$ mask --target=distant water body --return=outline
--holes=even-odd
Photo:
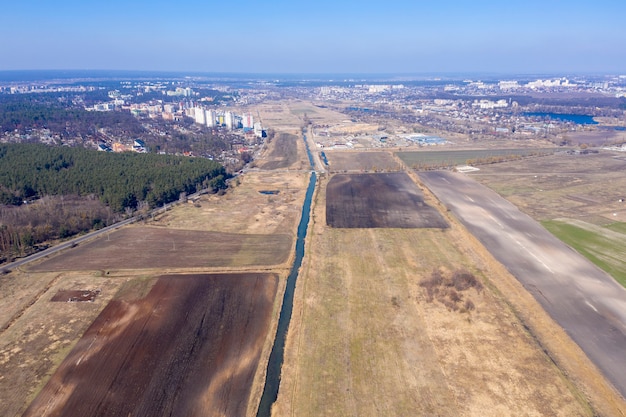
[[[593,116],[586,115],[568,114],[553,113],[533,112],[523,113],[523,115],[527,117],[540,118],[542,119],[547,118],[562,121],[571,122],[582,125],[588,125],[599,124],[593,118]]]

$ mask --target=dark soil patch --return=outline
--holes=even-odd
[[[100,289],[96,290],[59,290],[51,300],[53,302],[93,302],[100,293]]]
[[[343,174],[335,175],[329,182],[327,187],[326,210],[326,221],[329,226],[339,228],[448,228],[448,224],[434,208],[427,205],[424,201],[422,193],[412,180],[404,173],[386,173],[384,174]]]
[[[390,152],[361,152],[339,151],[327,151],[326,154],[328,160],[327,164],[332,172],[352,171],[396,171],[400,170],[400,166]]]
[[[292,237],[288,235],[253,235],[187,230],[165,229],[154,227],[127,227],[71,249],[60,256],[51,258],[31,267],[32,271],[96,270],[119,269],[212,267],[247,266],[260,266],[281,264],[287,260],[292,244]]]
[[[477,280],[475,276],[468,271],[458,270],[448,277],[443,275],[440,270],[434,270],[429,278],[421,281],[419,285],[426,289],[427,295],[427,300],[430,302],[436,300],[452,311],[456,311],[467,312],[475,309],[474,302],[463,294],[473,287],[479,293],[482,291],[483,287],[481,282]]]
[[[146,297],[130,301],[112,300],[89,328],[38,396],[24,413],[24,417],[35,416],[204,416],[208,415],[241,416],[246,414],[253,380],[269,327],[278,280],[274,274],[214,274],[206,275],[160,276]]]

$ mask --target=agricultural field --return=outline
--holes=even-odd
[[[448,224],[434,208],[426,204],[422,193],[406,173],[381,173],[379,174],[337,174],[328,182],[327,190],[326,222],[330,227],[341,228],[447,228]]]
[[[560,354],[577,350],[549,319],[538,319],[542,311],[514,279],[496,262],[453,219],[449,229],[332,228],[326,225],[326,207],[334,205],[327,181],[322,178],[315,200],[307,245],[307,252],[297,286],[293,317],[287,341],[279,395],[273,414],[282,416],[347,415],[372,416],[391,415],[488,416],[545,415],[580,416],[595,414],[587,399],[555,364],[535,338],[536,325],[542,329],[539,333],[561,342],[556,345]],[[613,401],[602,398],[598,401],[606,415],[616,414]],[[509,300],[516,297],[525,302],[524,315]],[[597,373],[590,372],[583,375],[586,381],[604,380]],[[424,199],[429,205],[438,206],[429,194]],[[506,296],[501,292],[507,285]]]
[[[329,163],[327,169],[332,172],[343,172],[347,171],[351,172],[395,171],[400,171],[400,164],[394,158],[390,152],[377,152],[373,151],[367,152],[343,151],[334,151],[324,151],[327,157]]]
[[[535,156],[555,153],[555,149],[551,148],[517,148],[513,149],[487,149],[465,150],[427,151],[415,151],[397,152],[396,155],[409,167],[415,169],[432,169],[450,167],[461,165],[480,165],[509,160],[518,160],[528,156]]]
[[[228,272],[240,284],[222,287],[216,294],[231,303],[228,311],[241,318],[253,313],[250,323],[257,323],[263,335],[261,357],[249,350],[244,352],[241,340],[224,333],[220,352],[231,352],[237,359],[227,355],[216,361],[225,366],[251,366],[232,378],[231,394],[216,389],[218,400],[210,402],[229,415],[255,415],[263,381],[263,372],[271,344],[271,336],[280,307],[279,302],[293,250],[296,229],[308,180],[308,173],[293,172],[253,171],[234,179],[227,193],[206,195],[157,214],[136,225],[126,227],[70,249],[64,253],[0,277],[0,369],[0,416],[21,416],[74,347],[84,343],[79,341],[101,313],[122,300],[129,309],[154,308],[158,311],[168,303],[179,302],[167,299],[155,304],[154,294],[146,298],[156,281],[169,286],[168,278],[158,278],[165,273],[175,277],[197,275],[181,287],[169,288],[175,292],[185,293],[188,284],[195,282],[192,293],[208,292],[201,282],[218,273]],[[255,307],[254,300],[245,297],[247,285],[260,280],[274,283],[274,288],[256,286],[267,293],[262,302],[271,304],[270,324],[258,322],[266,314]],[[207,384],[230,387],[219,378],[230,375],[208,365],[214,377],[203,375]],[[178,398],[186,402],[200,391],[184,389],[188,399]],[[192,305],[212,305],[211,298]],[[191,311],[189,306],[178,306],[175,311]],[[242,278],[244,273],[248,277],[262,277],[254,281]],[[230,322],[224,322],[224,329],[235,328]],[[250,372],[254,372],[254,381],[250,384]],[[266,190],[273,190],[274,194],[262,194]],[[155,324],[156,316],[146,320]],[[125,352],[119,344],[116,351]],[[86,391],[91,385],[82,383]],[[248,401],[238,401],[247,395]],[[33,408],[33,415],[40,413]]]
[[[28,416],[164,415],[178,416],[221,415],[245,415],[248,409],[252,385],[272,316],[274,298],[278,282],[277,277],[266,274],[224,274],[220,275],[173,275],[156,277],[151,288],[144,296],[131,292],[120,292],[104,309],[85,333],[23,415]]]
[[[69,251],[27,268],[32,272],[86,270],[120,270],[137,269],[241,267],[279,265],[288,260],[293,242],[292,236],[285,234],[237,234],[218,232],[186,230],[175,230],[156,227],[138,226],[124,228],[83,244]]]

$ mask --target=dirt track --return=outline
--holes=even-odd
[[[90,327],[39,395],[26,411],[24,416],[189,416],[224,415],[241,416],[246,414],[252,383],[270,322],[274,298],[278,283],[277,276],[270,274],[216,274],[210,275],[160,276],[146,297],[126,300],[123,296],[110,302]]]
[[[420,173],[420,177],[428,187],[465,225],[485,246],[524,286],[585,352],[624,396],[626,396],[626,355],[624,349],[626,345],[626,291],[609,276],[554,237],[537,223],[499,195],[461,174],[440,171]]]
[[[435,209],[425,203],[421,192],[410,178],[404,173],[387,173],[385,174],[340,174],[333,176],[328,185],[327,192],[326,219],[329,226],[339,228],[447,228],[448,224]]]

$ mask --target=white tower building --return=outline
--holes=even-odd
[[[245,113],[242,118],[242,122],[243,128],[248,128],[252,129],[254,126],[254,119],[252,114],[250,113]]]
[[[206,123],[205,118],[205,112],[203,108],[197,107],[194,110],[194,118],[196,123],[200,124],[204,124]]]
[[[235,118],[233,113],[229,111],[227,111],[224,116],[225,122],[226,127],[230,130],[232,130],[234,125]]]
[[[206,124],[209,127],[215,127],[216,123],[216,114],[215,110],[211,109],[207,110],[206,110],[205,114]]]

